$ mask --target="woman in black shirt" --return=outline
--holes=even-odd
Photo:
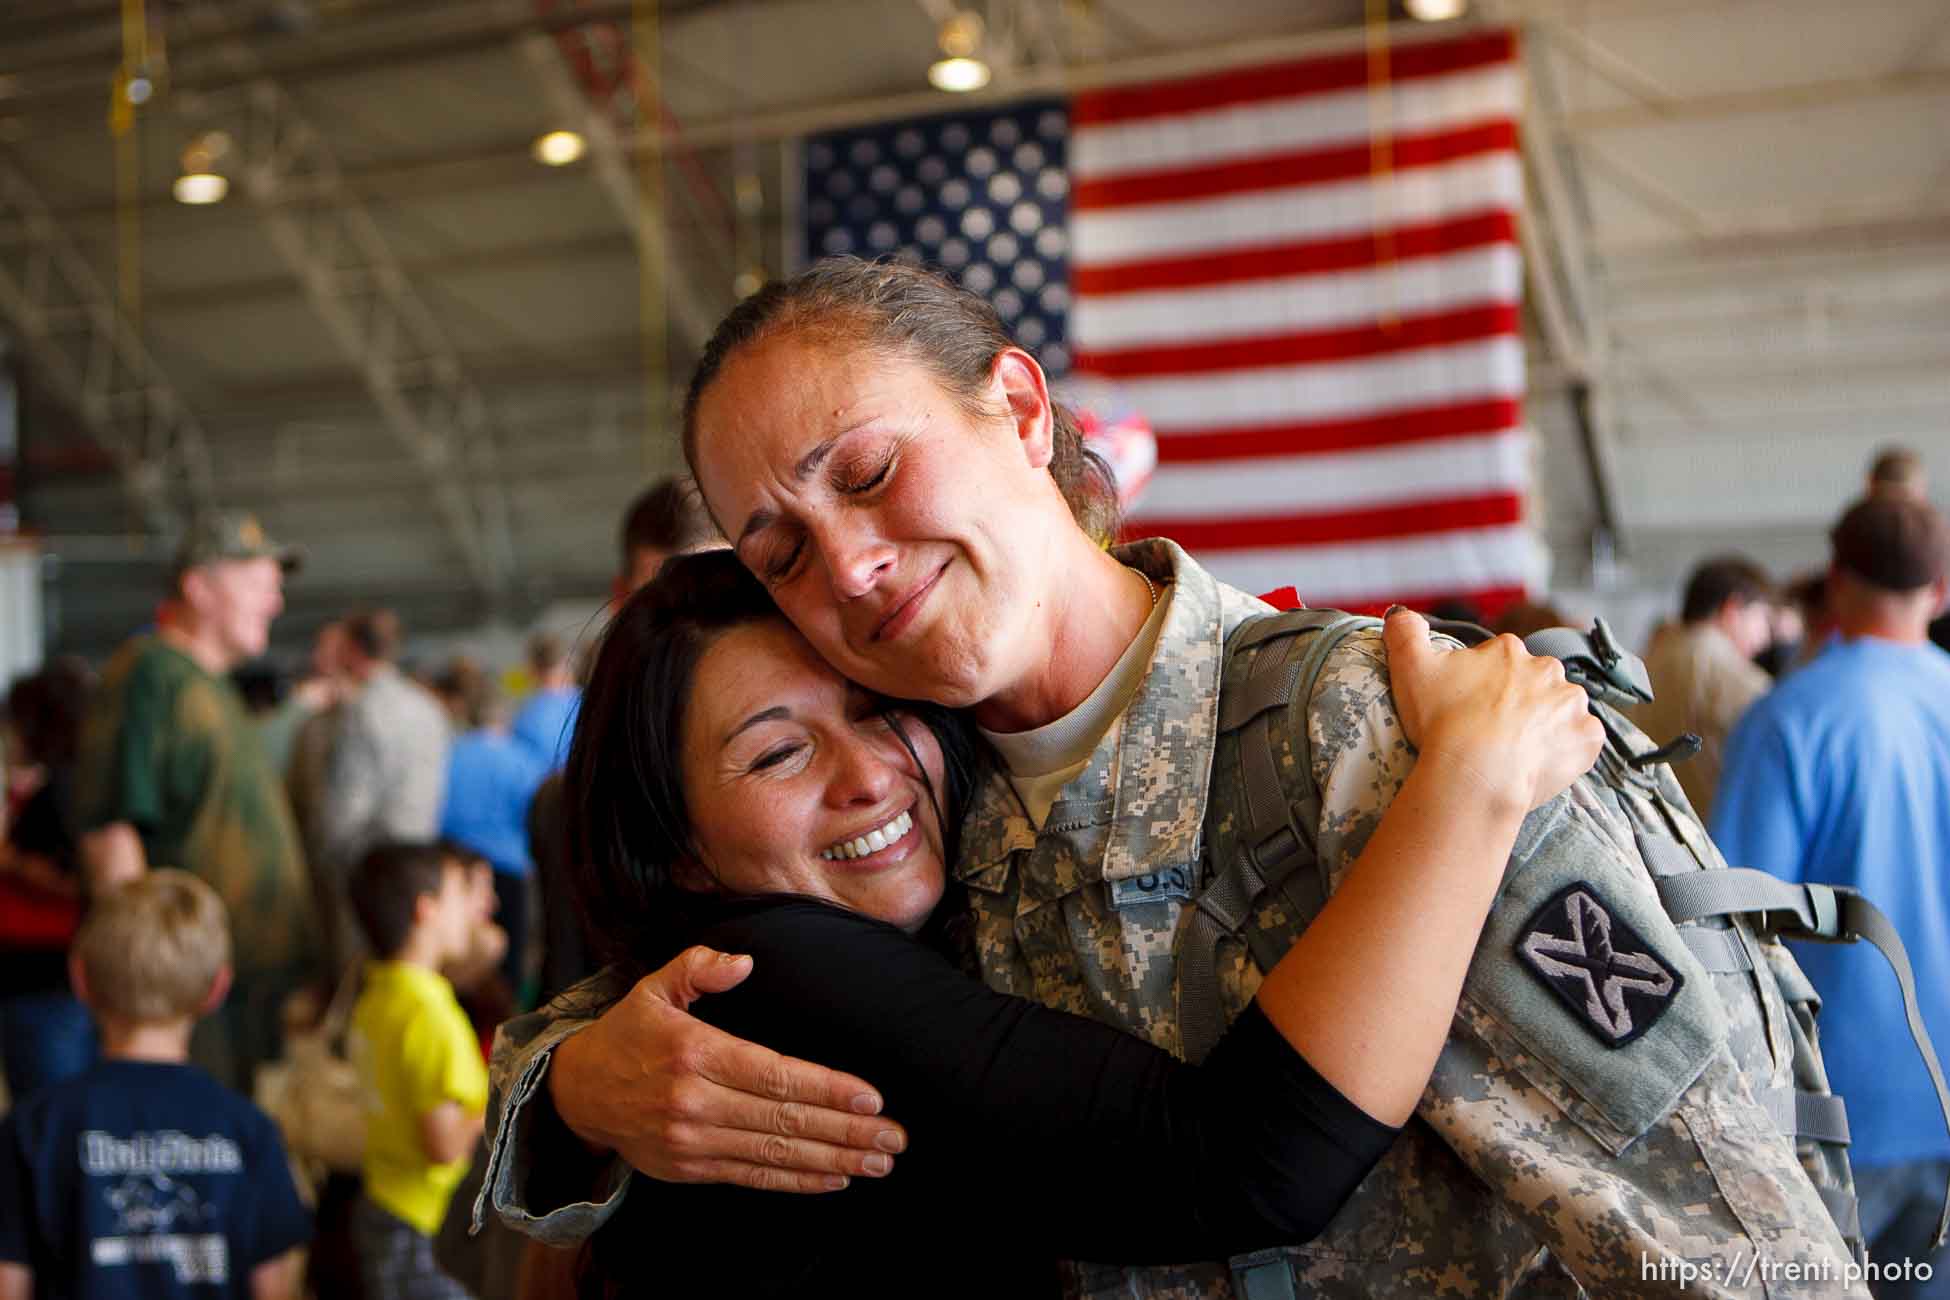
[[[897,1170],[832,1197],[791,1198],[722,1186],[666,1186],[638,1176],[620,1211],[595,1237],[587,1282],[593,1294],[1031,1295],[1053,1290],[1059,1257],[1134,1264],[1205,1260],[1309,1239],[1337,1212],[1398,1133],[1315,1072],[1288,1040],[1298,1037],[1282,1003],[1313,960],[1300,945],[1266,977],[1257,999],[1199,1068],[1094,1021],[996,992],[977,981],[956,922],[965,909],[943,901],[959,812],[981,758],[968,728],[943,708],[881,700],[838,675],[784,619],[729,550],[678,559],[620,609],[598,652],[567,767],[565,791],[588,926],[632,979],[695,943],[753,958],[749,979],[695,1009],[731,1033],[874,1080],[912,1138]],[[1401,1068],[1385,1051],[1373,1071]]]

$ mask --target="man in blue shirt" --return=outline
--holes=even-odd
[[[565,763],[581,698],[569,652],[560,637],[542,632],[531,639],[528,649],[529,667],[537,684],[515,716],[512,728],[514,738],[529,747],[544,762],[546,771],[558,770]]]
[[[1950,535],[1941,516],[1921,498],[1881,493],[1853,506],[1833,529],[1828,598],[1838,635],[1820,655],[1755,704],[1730,736],[1712,821],[1714,835],[1730,863],[1763,868],[1792,881],[1816,881],[1858,888],[1894,920],[1911,957],[1925,1021],[1937,1042],[1950,1035],[1950,655],[1928,642],[1927,627],[1944,605]],[[1885,1267],[1925,1259],[1950,1175],[1950,1137],[1941,1126],[1935,1093],[1920,1059],[1911,1052],[1896,981],[1877,952],[1860,945],[1800,945],[1795,952],[1822,997],[1823,1052],[1833,1089],[1847,1102],[1863,1229],[1872,1259]],[[1950,1251],[1933,1256],[1934,1279],[1877,1285],[1878,1300],[1893,1296],[1950,1296]]]
[[[485,859],[492,866],[501,922],[509,944],[501,967],[519,1001],[526,971],[526,945],[531,917],[533,863],[527,837],[527,819],[533,796],[549,771],[546,759],[508,733],[500,699],[489,676],[468,659],[458,659],[436,680],[436,691],[447,708],[458,732],[449,751],[445,799],[439,827],[440,836]]]

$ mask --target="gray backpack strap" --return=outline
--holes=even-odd
[[[1756,914],[1755,929],[1789,939],[1829,942],[1867,941],[1883,953],[1898,981],[1910,1034],[1933,1082],[1946,1125],[1950,1130],[1950,1091],[1919,1008],[1912,967],[1898,932],[1879,908],[1855,890],[1817,883],[1793,884],[1752,868],[1733,868],[1658,879],[1657,883],[1663,904],[1676,923],[1715,915]],[[1934,1245],[1941,1245],[1950,1234],[1950,1188],[1947,1188]],[[1797,1109],[1797,1125],[1805,1118]]]
[[[1224,1033],[1228,1022],[1216,962],[1221,939],[1246,933],[1255,901],[1267,889],[1285,884],[1312,858],[1312,825],[1317,819],[1317,796],[1308,780],[1301,807],[1290,806],[1276,763],[1269,728],[1294,699],[1308,699],[1329,653],[1350,633],[1378,622],[1327,610],[1302,609],[1267,616],[1240,624],[1228,638],[1223,661],[1229,666],[1237,654],[1260,648],[1244,681],[1227,680],[1219,701],[1220,735],[1239,732],[1240,789],[1238,850],[1213,863],[1213,877],[1200,891],[1179,948],[1178,976],[1182,1049],[1186,1060],[1200,1062]],[[1287,737],[1305,768],[1310,768],[1306,728]]]

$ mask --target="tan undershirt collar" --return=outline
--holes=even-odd
[[[997,733],[982,729],[981,735],[996,749],[1033,825],[1040,829],[1061,790],[1085,768],[1100,742],[1129,706],[1148,671],[1153,652],[1161,634],[1173,587],[1161,584],[1159,598],[1139,632],[1099,684],[1073,710],[1046,724],[1023,732]]]

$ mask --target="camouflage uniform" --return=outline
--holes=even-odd
[[[1296,1294],[1313,1297],[1435,1297],[1631,1295],[1867,1295],[1843,1280],[1849,1255],[1790,1145],[1761,1110],[1727,1047],[1730,1033],[1767,1035],[1778,1069],[1769,1086],[1787,1085],[1789,1018],[1777,995],[1766,1003],[1768,1024],[1730,1024],[1714,981],[1690,956],[1661,909],[1623,808],[1603,805],[1582,784],[1526,819],[1519,848],[1549,847],[1507,878],[1472,965],[1454,1027],[1414,1122],[1324,1234],[1288,1252]],[[969,889],[982,972],[993,987],[1112,1024],[1178,1053],[1176,955],[1190,899],[1209,872],[1208,786],[1218,734],[1218,686],[1226,634],[1267,606],[1216,582],[1169,542],[1126,546],[1120,556],[1176,589],[1152,666],[1133,703],[1052,809],[1039,835],[1002,779],[980,790],[964,825],[959,876]],[[1519,966],[1513,950],[1540,906],[1573,878],[1593,889],[1683,976],[1678,992],[1644,1035],[1613,1051],[1596,1046]],[[1316,845],[1331,886],[1339,884],[1413,764],[1391,702],[1379,638],[1354,636],[1329,661],[1308,711],[1315,779],[1322,794]],[[1069,1266],[1075,1296],[1224,1297],[1236,1294],[1227,1264],[1168,1267]],[[496,1083],[536,1086],[541,1044],[561,1038],[562,1024],[524,1028],[496,1049]],[[1220,952],[1229,1012],[1237,1013],[1255,993],[1261,973],[1240,943]],[[1781,1283],[1785,1265],[1831,1280]],[[1675,1265],[1695,1265],[1683,1287]]]

